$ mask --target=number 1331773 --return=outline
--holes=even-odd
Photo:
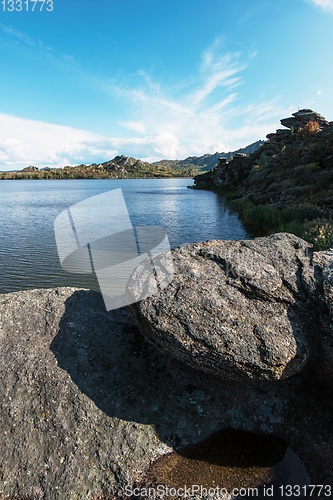
[[[0,2],[3,7],[2,11],[32,11],[36,10],[42,11],[45,3],[45,10],[49,12],[53,10],[53,0],[3,0]]]

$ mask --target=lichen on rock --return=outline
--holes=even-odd
[[[317,253],[310,259],[311,245],[296,236],[286,233],[282,233],[263,238],[233,242],[221,241],[210,241],[188,245],[172,251],[175,270],[175,276],[170,285],[155,295],[129,306],[144,337],[166,353],[195,368],[220,377],[232,380],[275,380],[288,377],[301,371],[309,358],[314,338],[323,338],[330,333],[327,329],[328,316],[322,312],[323,302],[322,292],[323,278],[316,263]],[[140,266],[136,270],[132,280],[138,287],[146,277]],[[327,274],[331,263],[331,257],[322,255],[322,266]],[[331,290],[326,279],[325,300],[331,301]],[[313,306],[309,311],[308,296],[312,296]]]

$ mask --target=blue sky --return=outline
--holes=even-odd
[[[120,153],[153,162],[164,158],[182,159],[188,156],[234,150],[261,139],[280,126],[279,120],[302,108],[311,108],[333,121],[333,0],[176,0],[116,0],[66,0],[53,0],[53,10],[47,11],[40,0],[32,12],[33,0],[25,0],[19,12],[19,0],[14,1],[14,11],[10,11],[12,0],[6,0],[0,7],[0,170],[20,169],[30,165],[53,167],[107,161]]]

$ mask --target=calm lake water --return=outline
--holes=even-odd
[[[193,184],[193,179],[118,179],[114,180],[28,180],[0,181],[0,293],[4,293],[32,288],[50,288],[60,286],[74,286],[98,289],[97,281],[90,275],[78,275],[68,273],[61,268],[57,252],[54,233],[54,219],[64,210],[84,199],[121,187],[133,226],[143,225],[162,226],[166,231],[172,248],[188,243],[216,239],[226,240],[249,239],[253,237],[243,226],[236,213],[231,213],[225,205],[223,196],[212,192],[191,190],[186,187]]]

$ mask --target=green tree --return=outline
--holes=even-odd
[[[260,156],[260,158],[258,162],[258,164],[260,168],[261,169],[265,167],[267,163],[267,159],[266,155],[262,152]]]

